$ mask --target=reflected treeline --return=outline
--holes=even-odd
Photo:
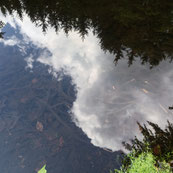
[[[127,54],[129,61],[129,66],[137,57],[141,57],[141,63],[148,63],[152,66],[158,65],[163,59],[173,59],[173,7],[173,0],[167,0],[162,1],[158,0],[147,0],[143,1],[137,0],[88,0],[45,0],[6,0],[0,2],[0,7],[3,14],[17,12],[21,18],[26,13],[37,26],[41,26],[45,33],[49,25],[54,28],[58,32],[61,28],[67,33],[73,29],[79,32],[83,38],[91,28],[93,32],[99,39],[101,48],[105,51],[115,54],[115,62],[116,62]]]
[[[4,24],[1,20],[0,22],[0,29],[2,29],[4,25]],[[3,38],[4,32],[0,32],[0,39]]]

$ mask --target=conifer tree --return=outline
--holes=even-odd
[[[30,18],[37,26],[42,27],[44,33],[49,26],[54,28],[57,33],[62,28],[67,34],[72,30],[76,30],[83,38],[87,35],[90,28],[99,39],[101,48],[105,51],[115,54],[115,64],[120,59],[124,57],[128,57],[130,66],[136,58],[140,58],[142,64],[149,63],[152,67],[157,65],[162,61],[166,59],[172,61],[173,57],[173,15],[172,11],[173,7],[173,0],[167,0],[162,1],[158,0],[148,0],[144,1],[136,0],[131,1],[129,0],[88,0],[35,0],[6,0],[0,2],[0,6],[1,12],[5,15],[16,12],[21,19],[23,15],[27,14]]]

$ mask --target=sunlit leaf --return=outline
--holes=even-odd
[[[40,173],[47,173],[47,170],[45,169],[46,165],[45,165],[37,172]]]

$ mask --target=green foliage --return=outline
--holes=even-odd
[[[121,170],[114,170],[115,173],[171,173],[171,170],[169,164],[165,162],[160,163],[160,167],[156,167],[157,164],[156,163],[155,158],[152,153],[146,152],[141,153],[138,157],[135,156],[135,152],[131,152],[127,157],[130,159],[131,163],[128,167],[122,166]]]
[[[47,171],[46,168],[45,170],[46,166],[45,164],[38,172],[39,173],[47,173]]]
[[[173,124],[171,124],[168,120],[168,124],[165,129],[166,130],[162,130],[158,125],[151,122],[148,122],[148,123],[152,128],[153,130],[150,129],[145,126],[147,125],[143,125],[143,127],[139,122],[138,125],[140,130],[143,136],[143,140],[141,141],[137,139],[137,137],[135,137],[135,139],[132,140],[132,145],[127,143],[124,143],[124,145],[127,149],[131,150],[131,149],[135,150],[137,156],[138,155],[145,151],[151,151],[155,157],[159,160],[169,162],[173,160]]]
[[[164,130],[161,129],[158,125],[151,122],[147,123],[152,127],[152,130],[145,125],[144,123],[143,127],[139,122],[138,125],[140,130],[143,136],[143,140],[142,141],[136,138],[132,140],[132,144],[127,143],[123,143],[126,148],[127,149],[131,151],[130,154],[129,154],[125,156],[123,161],[123,165],[120,171],[119,170],[115,170],[115,172],[120,173],[136,173],[134,172],[141,173],[171,173],[171,169],[173,160],[173,124],[171,124],[168,120],[168,124]]]

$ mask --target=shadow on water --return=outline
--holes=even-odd
[[[135,0],[131,1],[127,0],[99,0],[94,1],[90,0],[86,1],[82,0],[52,0],[48,1],[42,0],[8,0],[0,2],[0,6],[1,10],[4,15],[6,15],[8,11],[12,15],[15,11],[22,18],[26,13],[35,24],[41,27],[45,33],[49,26],[53,27],[58,32],[61,28],[67,33],[72,30],[76,30],[83,38],[91,28],[94,34],[100,39],[100,45],[103,50],[108,51],[115,54],[115,63],[126,55],[129,60],[129,66],[137,58],[141,58],[141,63],[149,63],[152,67],[157,65],[162,61],[166,59],[172,60],[173,56],[172,48],[173,44],[173,15],[172,11],[173,7],[173,0],[167,0],[163,1],[155,0],[149,0],[143,1]]]

